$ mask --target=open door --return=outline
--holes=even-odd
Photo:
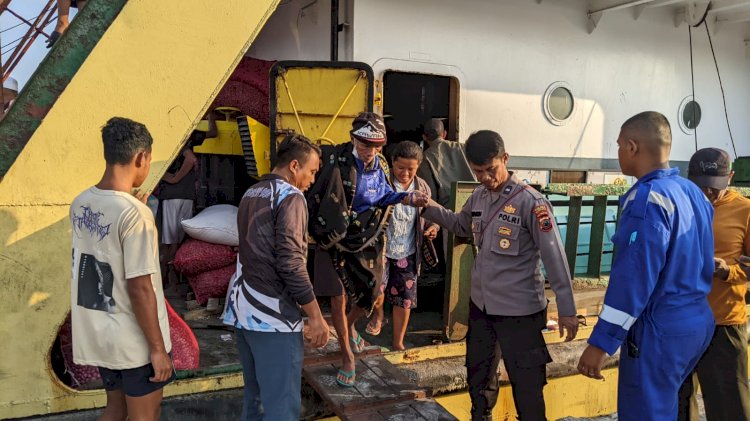
[[[270,115],[271,137],[274,141],[271,146],[271,162],[275,164],[276,148],[286,133],[293,132],[304,135],[317,144],[336,144],[348,142],[352,121],[360,112],[372,111],[372,97],[373,75],[372,69],[366,63],[352,62],[279,61],[270,70]]]

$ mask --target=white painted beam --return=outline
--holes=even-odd
[[[587,14],[588,24],[588,32],[591,33],[595,30],[604,13],[630,8],[635,8],[652,2],[655,0],[631,0],[627,1],[619,0],[590,0]],[[642,9],[634,9],[634,18],[636,19],[640,16]]]
[[[714,0],[710,2],[710,9],[708,13],[711,15],[731,11],[735,11],[743,8],[750,9],[750,0]]]
[[[675,5],[680,3],[684,3],[685,0],[658,0],[645,5],[649,8],[653,8],[667,6]]]
[[[599,13],[609,12],[623,9],[633,7],[651,2],[655,0],[632,0],[626,1],[598,0],[594,0],[590,2],[589,8],[588,15]]]
[[[734,24],[741,23],[750,22],[750,12],[743,12],[745,13],[740,13],[723,16],[717,16],[716,22],[721,25],[730,24]]]

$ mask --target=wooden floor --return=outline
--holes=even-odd
[[[356,363],[356,381],[353,387],[343,387],[335,381],[339,363],[305,364],[303,375],[308,383],[316,390],[336,415],[343,420],[457,420],[450,413],[432,399],[432,390],[419,387],[406,378],[396,367],[380,355],[370,355],[359,359]]]

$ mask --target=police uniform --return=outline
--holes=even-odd
[[[451,212],[431,201],[423,216],[460,236],[472,236],[478,249],[471,275],[471,297],[467,346],[467,363],[469,390],[472,401],[472,419],[481,419],[495,406],[498,393],[497,369],[502,351],[512,388],[514,401],[521,420],[545,420],[545,408],[542,390],[546,382],[546,364],[552,361],[541,332],[545,328],[547,300],[544,293],[545,279],[540,268],[543,262],[551,287],[556,294],[559,316],[575,316],[575,310],[570,273],[564,249],[549,201],[541,194],[521,181],[511,172],[509,178],[498,192],[492,192],[481,186],[475,190],[459,213]]]
[[[613,355],[621,345],[618,394],[618,415],[620,420],[673,420],[677,418],[678,389],[709,344],[714,328],[714,319],[706,298],[711,286],[714,264],[712,224],[713,208],[704,195],[693,183],[679,176],[677,168],[656,170],[641,178],[621,199],[622,214],[616,234],[613,238],[616,254],[602,311],[588,343]]]

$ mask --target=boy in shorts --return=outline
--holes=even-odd
[[[74,360],[76,364],[98,366],[107,395],[107,406],[99,420],[159,420],[163,387],[174,379],[168,320],[159,267],[158,242],[153,214],[144,203],[145,195],[133,196],[131,190],[142,185],[150,170],[152,137],[144,125],[125,118],[113,117],[102,129],[102,135],[106,168],[99,183],[83,192],[73,202],[69,211],[72,228],[72,259],[71,310]]]
[[[414,207],[401,204],[395,204],[387,229],[386,254],[384,277],[388,282],[383,284],[384,299],[393,306],[393,332],[392,347],[396,350],[405,350],[404,339],[411,309],[417,307],[417,278],[421,268],[421,248],[425,237],[430,241],[436,238],[439,226],[423,219],[420,215],[423,208]],[[408,192],[419,191],[428,196],[432,194],[425,180],[415,175],[423,157],[422,150],[416,143],[409,141],[402,141],[393,148],[392,155],[392,182],[396,192]],[[382,306],[376,306],[373,320],[368,325],[367,333],[378,335],[382,327],[384,315]]]

